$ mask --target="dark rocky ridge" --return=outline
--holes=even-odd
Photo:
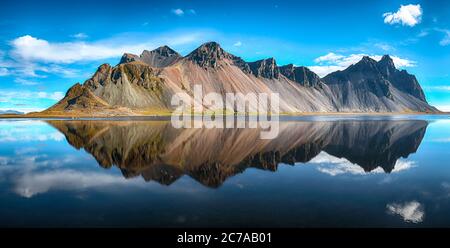
[[[140,56],[128,53],[125,53],[120,60],[119,64],[128,63],[135,61],[139,61],[147,64],[153,67],[157,68],[161,68],[169,66],[173,64],[182,58],[182,56],[171,48],[167,46],[161,46],[154,50],[150,51],[144,50]]]
[[[243,71],[250,74],[250,68],[248,64],[244,60],[225,51],[222,48],[218,43],[214,42],[209,42],[202,45],[196,49],[186,56],[186,59],[195,63],[204,68],[210,67],[215,68],[220,66],[221,61],[228,60],[232,64],[238,67]]]
[[[266,59],[260,60],[257,61],[248,63],[253,74],[257,77],[262,77],[270,79],[278,79],[280,71],[278,67],[274,58],[270,58]]]
[[[290,64],[283,66],[279,67],[281,73],[289,79],[307,87],[314,87],[318,85],[322,82],[319,76],[310,70],[306,67],[303,66],[297,67],[292,64]]]
[[[396,69],[393,60],[387,54],[378,62],[367,56],[363,57],[360,61],[344,70],[331,73],[322,79],[329,86],[340,101],[341,106],[359,106],[362,108],[368,108],[372,105],[378,105],[386,109],[395,108],[391,102],[386,99],[388,99],[394,102],[405,102],[405,108],[412,109],[417,109],[417,111],[426,111],[427,105],[419,106],[420,102],[427,103],[422,89],[414,76],[409,74],[405,70],[400,71]]]

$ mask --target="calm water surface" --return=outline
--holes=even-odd
[[[274,227],[450,227],[450,118],[446,116],[396,117],[318,117],[290,118],[280,122],[280,134],[275,140],[260,140],[258,129],[174,129],[168,121],[128,121],[0,120],[0,226],[7,227]]]

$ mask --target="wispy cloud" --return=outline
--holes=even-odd
[[[71,37],[78,39],[85,39],[89,37],[87,34],[83,33],[79,33],[71,35]]]
[[[421,21],[423,12],[421,7],[420,4],[415,5],[411,4],[407,5],[401,5],[397,12],[388,12],[383,14],[384,19],[384,23],[389,24],[400,24],[412,27],[420,23]]]
[[[424,87],[425,90],[432,91],[450,91],[450,86],[446,85],[440,85],[436,86],[428,86]]]
[[[6,68],[0,68],[0,76],[6,76],[10,74],[9,70]]]
[[[318,65],[308,66],[308,67],[317,74],[322,77],[332,72],[345,69],[349,66],[358,62],[365,56],[368,56],[377,61],[381,59],[382,55],[355,54],[345,55],[338,54],[331,52],[319,57],[313,61]],[[412,67],[416,66],[416,62],[411,60],[406,59],[395,56],[391,56],[392,59],[396,67],[400,68],[407,67]]]
[[[242,42],[241,41],[238,41],[232,45],[236,47],[241,47],[242,46]]]
[[[173,14],[180,17],[184,16],[186,14],[195,15],[197,14],[196,10],[192,9],[190,9],[184,10],[180,8],[175,8],[177,9],[172,9],[171,12]]]
[[[395,50],[396,49],[392,46],[386,43],[375,43],[374,46],[379,48],[384,51],[386,51],[386,52]]]
[[[32,86],[37,85],[40,83],[33,81],[21,78],[16,78],[14,81],[15,83],[26,86]]]
[[[59,91],[54,92],[38,91],[0,91],[0,110],[7,110],[12,109],[27,113],[28,112],[40,111],[46,108],[50,105],[64,97],[64,93]]]
[[[448,29],[444,29],[436,28],[435,30],[444,34],[444,37],[440,40],[439,44],[442,46],[446,46],[450,45],[450,30]]]

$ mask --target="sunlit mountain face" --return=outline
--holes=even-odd
[[[391,227],[450,226],[447,211],[450,207],[448,200],[450,179],[444,158],[450,155],[448,119],[444,116],[360,117],[329,117],[285,117],[280,122],[279,135],[271,140],[260,139],[260,130],[249,128],[174,128],[168,120],[41,120],[12,120],[0,122],[0,198],[3,203],[0,207],[1,226],[82,226],[203,227],[208,226],[225,227],[229,226],[294,227]]]

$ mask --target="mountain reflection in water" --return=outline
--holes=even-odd
[[[147,181],[156,181],[162,184],[169,185],[185,174],[206,186],[216,188],[223,184],[226,179],[251,167],[266,170],[276,171],[279,163],[294,165],[310,161],[323,151],[335,157],[342,158],[360,166],[367,173],[380,167],[387,173],[393,171],[398,159],[416,152],[424,136],[428,122],[420,120],[404,120],[400,121],[384,120],[371,121],[365,120],[321,121],[297,121],[293,122],[285,121],[280,122],[280,131],[278,137],[272,140],[261,140],[259,129],[174,129],[169,121],[75,121],[53,120],[47,122],[64,134],[69,144],[78,149],[83,149],[94,156],[100,166],[107,168],[118,166],[126,178],[141,176]]]

